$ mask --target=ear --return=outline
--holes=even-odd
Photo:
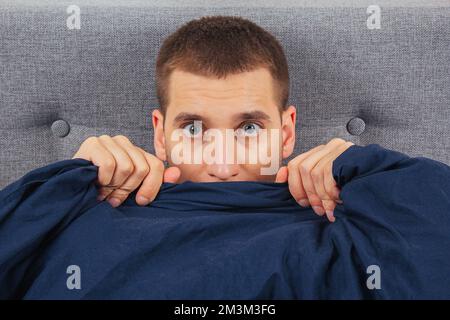
[[[165,161],[167,157],[166,156],[165,140],[164,131],[164,116],[161,112],[161,111],[157,109],[152,112],[152,120],[154,132],[154,147],[156,155],[160,160]]]
[[[295,143],[295,138],[296,116],[296,107],[292,105],[282,112],[282,155],[283,159],[289,157],[292,153],[294,149]]]

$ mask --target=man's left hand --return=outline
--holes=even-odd
[[[300,205],[306,207],[311,205],[316,214],[322,216],[326,214],[329,221],[334,222],[335,218],[333,212],[337,203],[342,203],[339,197],[340,190],[337,185],[332,173],[332,165],[334,160],[354,143],[338,138],[334,138],[325,145],[320,145],[306,152],[299,155],[287,163],[289,165],[280,168],[277,174],[275,182],[288,182],[290,192]]]

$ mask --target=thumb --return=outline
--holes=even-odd
[[[176,183],[180,177],[181,176],[181,172],[179,168],[177,167],[170,167],[164,170],[163,182]]]
[[[282,183],[287,182],[288,178],[288,170],[286,166],[282,166],[278,171],[275,179],[275,183]]]

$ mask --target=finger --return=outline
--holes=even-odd
[[[349,142],[345,142],[339,145],[338,146],[321,159],[313,170],[313,171],[319,168],[320,172],[323,172],[323,184],[325,192],[328,196],[330,200],[326,199],[322,199],[322,203],[326,213],[327,217],[331,223],[335,221],[334,210],[336,206],[336,202],[340,201],[342,203],[339,198],[339,193],[340,191],[334,178],[332,174],[332,165],[333,161],[353,143]]]
[[[300,173],[297,166],[293,165],[290,166],[288,162],[288,187],[291,194],[296,201],[303,207],[307,207],[311,204],[308,200],[307,196],[302,183]]]
[[[339,145],[345,142],[343,139],[332,139],[324,148],[313,153],[301,162],[299,166],[302,181],[309,200],[315,212],[320,215],[325,214],[325,210],[323,200],[331,200],[325,191],[323,176],[323,169],[319,167],[315,168],[318,162],[331,151]]]
[[[124,181],[122,185],[115,189],[113,191],[108,197],[108,201],[114,198],[119,201],[111,200],[116,206],[124,202],[128,197],[130,193],[137,189],[147,175],[150,171],[150,167],[145,158],[142,152],[131,143],[126,137],[120,136],[113,137],[127,153],[133,163],[134,170],[130,176]]]
[[[335,203],[331,196],[327,193],[324,182],[325,170],[326,164],[324,165],[320,160],[312,170],[311,173],[311,178],[312,178],[315,190],[321,201],[321,205],[323,209],[327,215],[334,210]]]
[[[319,161],[311,171],[311,175],[316,191],[322,202],[322,206],[326,212],[327,216],[332,216],[334,209],[336,205],[335,199],[337,199],[338,193],[336,195],[336,184],[329,180],[329,176],[331,171],[331,165],[333,157],[336,153],[334,149],[320,159]]]
[[[141,186],[138,191],[136,195],[136,202],[140,205],[146,205],[154,200],[160,188],[163,181],[164,165],[162,161],[153,155],[148,153],[141,149],[146,160],[150,167],[150,171],[144,179]]]
[[[108,197],[113,191],[121,186],[132,173],[134,170],[134,165],[130,157],[125,150],[113,140],[110,136],[103,135],[98,138],[100,144],[101,144],[111,153],[115,160],[115,169],[111,181],[107,184],[102,186],[101,195]],[[118,199],[116,200],[112,200],[112,197],[109,197],[110,202],[113,207],[115,207],[120,204]]]
[[[325,210],[327,217],[330,222],[334,222],[335,220],[334,214],[334,210],[336,206],[336,200],[338,199],[339,191],[333,177],[330,182],[329,178],[330,174],[332,178],[331,169],[331,160],[329,155],[323,159],[320,161],[324,161],[326,164],[324,168],[324,183],[325,191],[329,196],[331,200],[329,201],[327,200],[323,201],[323,206]],[[331,156],[332,159],[334,151]]]
[[[288,170],[286,166],[282,166],[278,171],[275,179],[275,183],[283,183],[287,182],[288,178]]]
[[[334,209],[330,211],[326,211],[326,213],[327,217],[330,222],[335,222],[336,218],[335,220],[334,213]]]
[[[340,192],[340,189],[335,180],[333,176],[332,170],[333,166],[333,161],[341,154],[353,144],[352,142],[347,142],[334,150],[321,160],[326,163],[324,174],[324,183],[326,191],[334,201],[338,203],[342,203],[342,202],[339,196]]]
[[[90,161],[98,167],[98,172],[96,182],[95,180],[96,185],[100,186],[99,191],[98,189],[99,196],[98,200],[103,200],[102,194],[102,190],[101,186],[107,185],[111,182],[114,172],[116,164],[115,160],[112,154],[99,142],[97,137],[90,137],[84,141],[80,148],[74,156],[74,158],[82,158]]]
[[[181,172],[179,168],[177,167],[170,167],[166,169],[165,168],[163,178],[163,182],[172,183],[177,183],[177,182],[181,175]]]
[[[307,208],[310,204],[301,179],[300,173],[298,167],[299,163],[307,157],[316,151],[324,147],[322,144],[296,157],[288,163],[287,170],[288,168],[288,183],[289,189],[291,194],[294,198],[300,205]]]

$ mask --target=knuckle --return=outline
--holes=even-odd
[[[288,170],[292,170],[295,169],[295,168],[297,164],[292,160],[288,162],[287,166]]]
[[[140,178],[144,178],[148,174],[150,170],[148,166],[149,165],[143,165],[145,166],[140,166],[136,168],[135,172],[136,176]]]
[[[335,209],[335,205],[334,201],[324,200],[323,202],[323,206],[325,209],[326,210],[333,211]]]
[[[317,190],[315,191],[317,196],[321,201],[326,200],[327,197],[326,196],[322,191],[323,190]]]
[[[89,145],[95,143],[96,143],[98,138],[95,136],[90,136],[84,140],[83,144],[85,144]]]
[[[152,162],[161,161],[159,158],[152,154],[147,152],[144,150],[138,147],[138,148],[142,150],[145,154]]]
[[[129,191],[121,188],[117,188],[119,189],[116,189],[111,193],[110,197],[114,197],[122,200],[126,199],[129,193]]]
[[[329,195],[325,192],[321,192],[323,191],[319,192],[319,197],[320,197],[322,201],[332,201],[332,200]]]
[[[322,180],[321,180],[319,175],[315,174],[317,175],[311,175],[312,181],[316,186],[320,185],[322,182]]]
[[[323,172],[321,168],[320,167],[316,167],[311,170],[311,176],[314,181],[320,182],[320,179],[322,175],[322,171]]]
[[[120,142],[128,142],[126,143],[130,142],[128,138],[126,136],[122,135],[117,135],[112,138],[113,139]]]
[[[162,161],[158,159],[152,164],[152,168],[158,171],[163,171],[164,169],[164,165]]]
[[[105,159],[102,166],[107,170],[110,171],[114,170],[116,165],[115,160],[114,160],[110,158],[106,159]]]
[[[145,150],[140,147],[136,145],[134,145],[135,148],[142,153],[145,154],[151,155],[151,154],[146,152]]]
[[[124,165],[119,166],[118,171],[122,174],[130,175],[134,170],[134,165],[129,161],[123,164]]]
[[[149,200],[153,200],[156,196],[159,190],[160,186],[160,185],[153,183],[148,183],[148,181],[144,181],[144,182],[138,192],[138,195],[141,195],[149,199]]]
[[[344,144],[349,147],[353,145],[354,145],[354,143],[350,141],[348,141]]]
[[[332,189],[331,193],[332,193],[335,199],[339,199],[340,193],[340,189],[336,186],[335,185]]]
[[[325,183],[324,188],[325,186],[325,192],[329,195],[334,195],[334,186],[328,185],[330,184]]]
[[[112,191],[113,190],[109,190],[106,188],[101,188],[98,192],[98,194],[104,197],[105,197],[111,193]]]
[[[308,201],[310,202],[311,206],[322,206],[322,201],[317,196],[313,195],[310,195],[312,196],[308,197]]]
[[[318,199],[318,195],[317,197],[316,192],[315,190],[305,186],[304,190],[306,194],[306,195],[311,203],[313,203],[315,199],[316,200]]]
[[[289,186],[289,190],[291,194],[296,201],[298,201],[302,198],[304,198],[300,192],[299,192],[298,188],[296,188]]]
[[[341,138],[334,138],[330,140],[330,143],[333,144],[340,144],[345,142],[345,140]]]
[[[100,139],[105,139],[112,138],[108,135],[104,134],[98,137]]]
[[[307,163],[303,162],[302,162],[299,166],[301,174],[304,175],[308,175],[310,173],[311,169],[309,165]]]

